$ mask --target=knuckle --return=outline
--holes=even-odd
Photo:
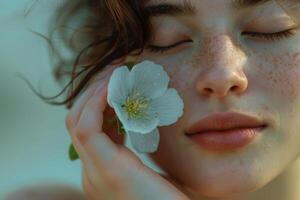
[[[78,141],[82,144],[84,144],[82,145],[86,144],[90,137],[90,136],[89,132],[82,128],[77,128],[75,131],[75,136]]]
[[[65,118],[65,125],[68,130],[71,131],[71,127],[73,126],[73,118],[69,113]]]

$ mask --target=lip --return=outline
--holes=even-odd
[[[216,151],[221,151],[230,150],[238,148],[245,146],[255,139],[257,134],[261,132],[267,127],[266,123],[261,119],[252,116],[231,112],[225,113],[215,113],[211,115],[205,117],[200,120],[192,125],[190,129],[186,133],[187,136],[197,144],[206,149]]]
[[[218,112],[213,114],[212,114],[205,117],[201,119],[192,125],[186,132],[187,135],[197,134],[201,134],[201,132],[214,131],[223,131],[232,129],[243,128],[252,128],[266,126],[266,124],[262,119],[252,116],[242,114],[234,112]]]

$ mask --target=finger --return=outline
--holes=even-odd
[[[89,172],[86,168],[87,167],[83,166],[82,171],[82,187],[86,195],[88,195],[89,199],[94,199],[95,197],[96,192],[100,193],[99,192],[101,191],[97,191],[100,189],[97,189],[97,188],[93,182],[90,177]]]
[[[81,160],[85,162],[86,163],[90,162],[88,156],[87,156],[85,151],[82,147],[79,141],[73,136],[75,131],[76,123],[77,120],[80,120],[78,119],[75,119],[80,117],[80,113],[86,103],[86,102],[93,94],[97,89],[96,85],[92,85],[91,87],[82,94],[74,106],[69,113],[66,119],[66,124],[68,131],[69,135],[71,136],[72,142],[73,145]],[[102,86],[98,86],[98,88],[104,87]]]
[[[85,91],[81,94],[81,96],[77,99],[72,107],[68,113],[68,114],[66,117],[66,125],[69,132],[73,132],[73,128],[74,128],[78,121],[83,108],[88,99],[91,97],[94,92],[96,88],[96,85],[90,87]],[[100,87],[102,86],[97,86]]]
[[[75,136],[86,151],[87,151],[88,155],[92,156],[91,160],[98,160],[100,167],[102,163],[106,163],[118,157],[121,151],[128,159],[131,152],[128,150],[122,150],[121,146],[113,142],[107,134],[103,132],[102,128],[103,120],[103,111],[108,105],[106,98],[107,98],[107,83],[102,89],[97,91],[88,101],[85,105],[77,125],[76,126]],[[138,164],[139,159],[134,158]]]
[[[77,136],[84,139],[89,133],[96,132],[102,132],[103,117],[103,113],[107,105],[106,97],[107,95],[107,85],[106,85],[101,88],[101,89],[97,90],[87,102],[84,106],[80,115],[78,122],[75,126],[75,132],[79,133]]]
[[[87,195],[92,199],[96,198],[95,200],[100,198],[99,194],[101,194],[101,198],[104,199],[117,199],[112,197],[114,193],[118,193],[118,187],[116,187],[117,183],[120,180],[114,181],[113,180],[114,184],[113,185],[111,180],[107,180],[107,176],[105,176],[106,172],[98,170],[96,175],[92,172],[91,168],[85,165],[84,166],[82,172],[82,185]],[[99,174],[103,174],[100,177]],[[101,173],[98,172],[103,172]]]
[[[100,81],[94,81],[88,89],[89,90],[85,91],[75,103],[71,110],[66,118],[66,125],[69,132],[74,132],[74,128],[78,122],[85,105],[89,99],[93,97],[93,95],[94,95],[100,92],[108,83],[108,78],[111,76],[107,75],[106,76],[102,75],[102,77],[97,77]],[[118,144],[124,144],[125,139],[123,135],[118,134],[118,127],[116,119],[116,115],[114,111],[110,106],[106,106],[106,107],[103,113],[104,117],[103,121],[102,126],[103,131],[108,134],[108,135],[112,140]],[[111,68],[109,71],[106,71],[106,74],[110,74],[112,70]],[[97,94],[95,98],[99,98]],[[106,97],[105,100],[106,102]]]
[[[72,129],[78,121],[80,117],[80,113],[81,113],[84,106],[89,98],[93,95],[95,91],[99,89],[103,86],[105,82],[107,82],[111,75],[113,70],[114,70],[114,66],[108,65],[97,75],[93,78],[91,80],[87,90],[84,92],[82,94],[75,102],[68,114],[66,118],[66,124],[68,129]]]
[[[68,131],[68,132],[71,137],[72,141],[72,143],[77,152],[80,159],[82,161],[88,165],[92,165],[88,155],[86,153],[79,141],[73,136],[75,131],[77,117],[79,121],[80,113],[84,107],[84,106],[88,100],[95,92],[98,88],[102,88],[103,84],[99,86],[95,84],[93,84],[85,91],[75,103],[71,110],[70,111],[66,119],[66,124]]]
[[[95,200],[97,199],[96,195],[96,191],[91,184],[90,180],[88,179],[86,175],[83,175],[82,180],[82,186],[85,196],[90,200]]]
[[[85,145],[88,146],[95,141],[89,141],[93,135],[93,140],[97,141],[97,143],[93,145],[100,147],[99,152],[107,157],[112,154],[116,154],[118,150],[118,146],[112,142],[108,136],[102,131],[103,117],[103,112],[107,105],[108,105],[106,100],[107,94],[107,85],[102,89],[95,92],[95,93],[88,101],[85,105],[81,114],[78,122],[75,129],[74,134],[71,136],[76,140],[86,149]],[[96,159],[91,159],[94,160]]]

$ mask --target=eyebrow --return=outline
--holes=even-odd
[[[190,1],[184,1],[180,4],[162,3],[161,4],[146,6],[145,9],[146,13],[150,16],[169,15],[173,16],[182,15],[192,15],[196,13],[196,8],[192,5]]]
[[[196,7],[192,5],[192,4],[189,0],[185,0],[179,4],[175,4],[169,3],[168,2],[155,5],[146,6],[144,9],[148,16],[153,16],[168,15],[172,16],[185,15],[195,15],[196,11]],[[237,10],[238,9],[244,9],[257,6],[272,1],[270,0],[232,0],[230,6],[232,8]]]
[[[236,9],[242,9],[251,7],[258,6],[265,3],[272,1],[270,0],[233,0],[231,3],[231,7],[235,8]]]

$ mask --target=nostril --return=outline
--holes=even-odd
[[[234,86],[230,89],[233,91],[234,91],[238,90],[238,86]]]
[[[204,91],[207,93],[212,93],[214,91],[210,88],[204,88]]]

